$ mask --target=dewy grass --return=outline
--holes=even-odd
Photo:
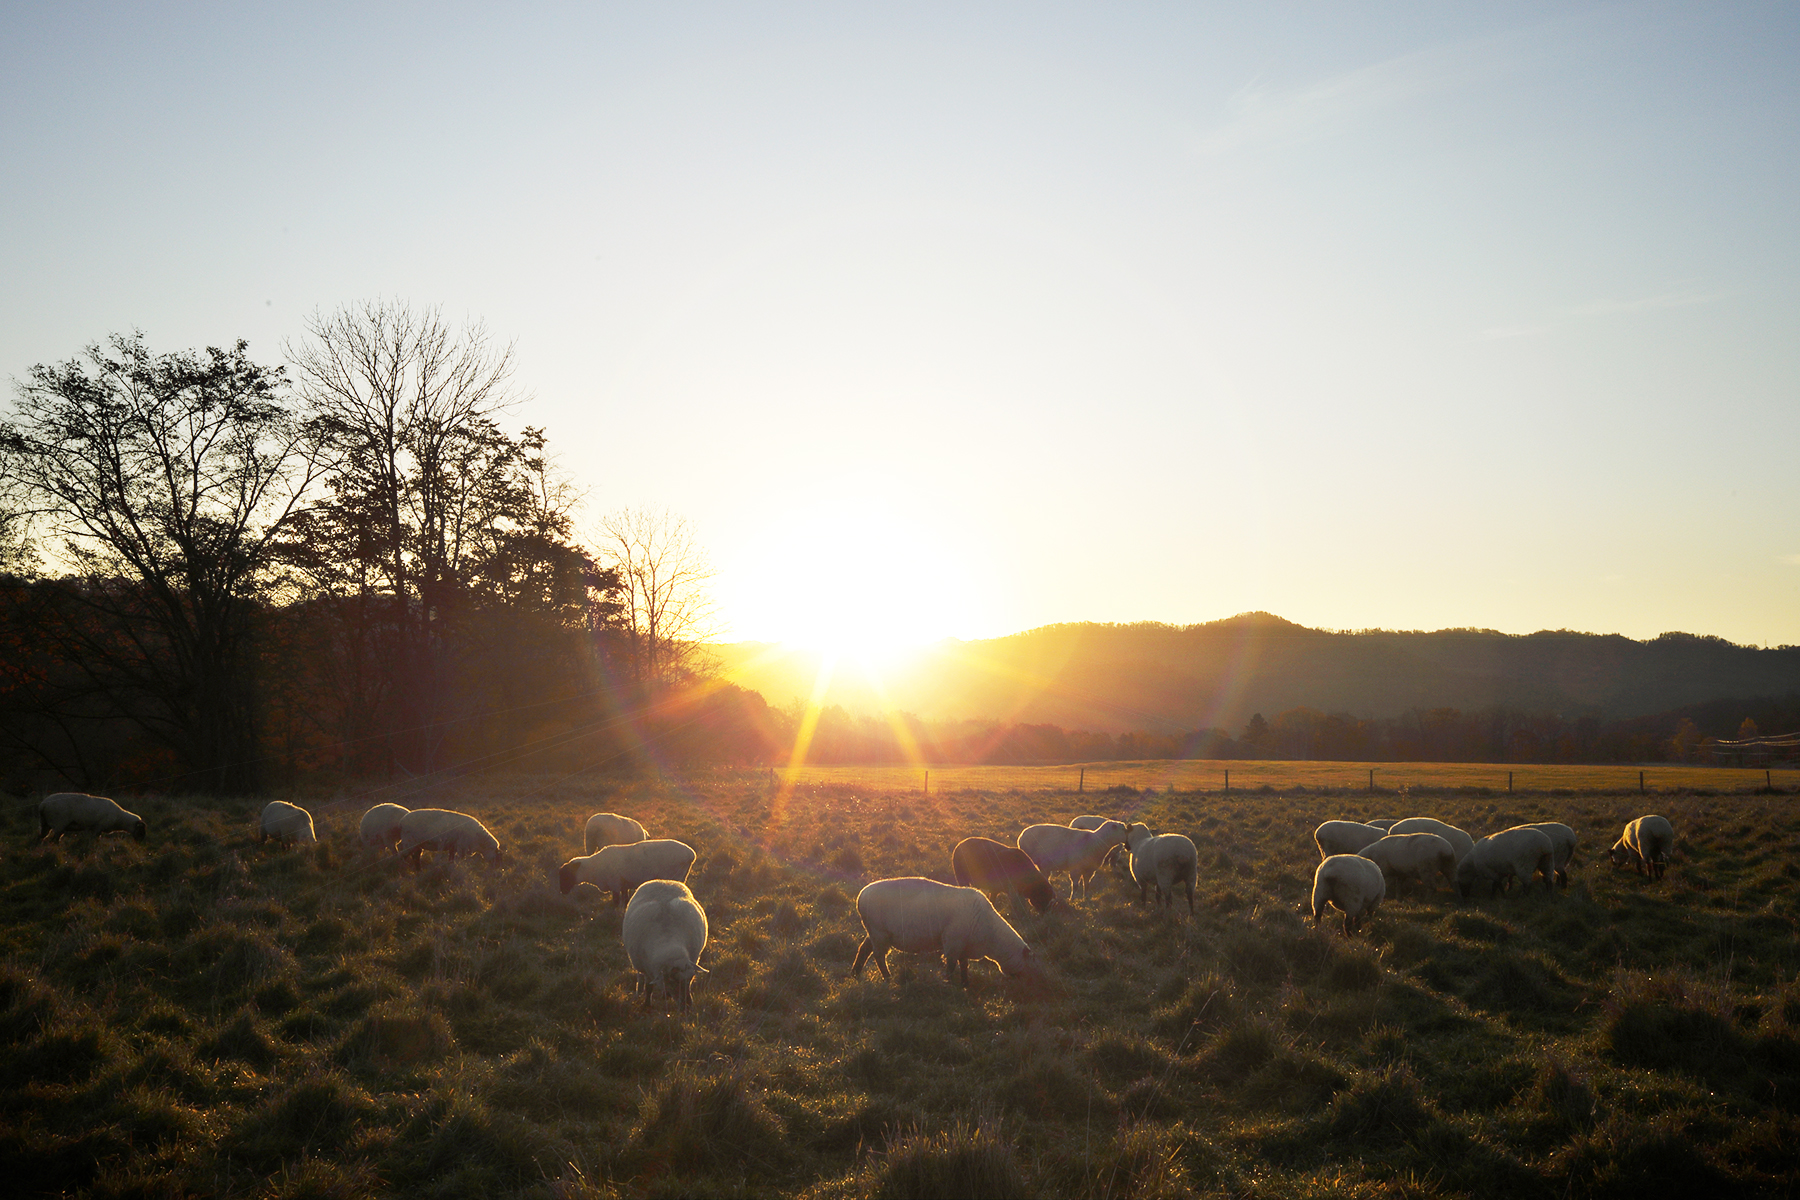
[[[35,847],[29,806],[0,807],[0,940],[0,1149],[14,1194],[371,1196],[943,1195],[1169,1196],[1211,1191],[1255,1196],[1611,1193],[1684,1186],[1778,1194],[1800,1189],[1792,1138],[1800,1088],[1798,813],[1780,796],[1606,793],[1484,790],[1358,792],[1310,776],[1287,791],[1234,762],[1231,794],[1090,772],[1085,793],[1059,789],[1051,769],[932,780],[932,794],[805,777],[784,790],[756,772],[677,780],[466,779],[441,783],[429,802],[479,814],[506,844],[507,864],[428,862],[418,875],[354,844],[363,800],[312,802],[320,846],[285,852],[254,844],[259,800],[126,799],[152,823],[145,844],[77,838]],[[893,981],[846,977],[861,934],[853,901],[873,877],[948,874],[953,843],[1092,812],[1131,817],[1194,839],[1202,866],[1196,915],[1152,913],[1129,885],[1102,871],[1091,899],[1012,919],[1050,975],[1042,990],[1019,989],[978,961],[966,992],[929,956],[895,952]],[[1568,822],[1581,836],[1570,889],[1460,902],[1445,889],[1389,899],[1353,941],[1302,915],[1325,818],[1435,815],[1476,833],[1537,819]],[[554,875],[596,810],[623,811],[700,852],[690,881],[712,924],[692,1014],[634,1003],[618,908],[584,888],[564,897]],[[1677,858],[1660,883],[1608,867],[1605,852],[1626,820],[1659,810],[1677,826]]]

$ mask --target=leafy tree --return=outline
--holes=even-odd
[[[259,607],[279,585],[282,541],[300,516],[323,466],[316,442],[283,393],[284,372],[252,362],[241,339],[232,348],[153,355],[139,333],[86,348],[83,360],[35,368],[18,388],[13,418],[0,427],[0,458],[11,482],[29,496],[75,583],[59,590],[58,602],[32,609],[34,633],[52,642],[88,683],[84,703],[65,711],[93,718],[93,697],[104,697],[109,710],[138,722],[175,753],[193,787],[226,792],[251,790],[257,779],[257,701],[255,637]]]

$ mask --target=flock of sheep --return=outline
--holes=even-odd
[[[1002,893],[1042,914],[1056,901],[1049,879],[1067,874],[1070,902],[1089,895],[1092,877],[1109,864],[1136,883],[1144,902],[1154,886],[1158,907],[1170,907],[1179,884],[1192,914],[1198,865],[1194,843],[1182,834],[1153,834],[1145,824],[1084,815],[1066,825],[1034,824],[1020,832],[1016,847],[983,837],[963,838],[951,852],[954,886],[919,876],[877,880],[861,889],[855,902],[865,933],[849,973],[856,976],[872,958],[885,979],[889,950],[942,956],[947,980],[968,983],[968,960],[989,958],[1006,974],[1035,979],[1041,974],[1030,948],[994,905]],[[1547,891],[1566,884],[1577,837],[1569,826],[1552,822],[1515,826],[1480,839],[1432,817],[1326,822],[1313,834],[1321,859],[1315,874],[1310,906],[1317,926],[1329,906],[1342,911],[1344,936],[1351,936],[1384,899],[1391,881],[1396,890],[1440,875],[1467,899],[1480,884],[1493,896],[1542,876]],[[638,820],[596,812],[583,828],[584,854],[562,864],[558,880],[564,894],[587,882],[626,905],[621,938],[648,1005],[656,988],[686,1010],[709,931],[704,909],[685,883],[697,855],[679,840],[650,838]],[[387,802],[370,808],[359,824],[362,845],[408,859],[417,871],[422,851],[479,856],[495,867],[503,861],[499,841],[478,819],[463,813],[433,808],[411,810]],[[72,832],[126,832],[143,842],[146,822],[104,797],[59,792],[39,802],[40,841]],[[1609,853],[1613,863],[1661,878],[1675,839],[1668,819],[1649,814],[1629,822]],[[304,808],[273,800],[261,812],[258,838],[290,844],[316,842],[312,817]]]
[[[1491,897],[1510,890],[1516,880],[1528,888],[1533,878],[1542,877],[1546,891],[1568,884],[1567,869],[1577,845],[1575,830],[1562,823],[1544,822],[1511,827],[1477,840],[1464,831],[1434,818],[1416,817],[1399,820],[1385,818],[1364,822],[1333,820],[1321,824],[1313,835],[1322,860],[1315,872],[1311,906],[1316,927],[1330,905],[1342,911],[1344,935],[1351,936],[1384,899],[1391,881],[1397,890],[1440,875],[1466,899],[1484,883]],[[1667,818],[1652,814],[1633,819],[1608,853],[1614,867],[1629,865],[1660,880],[1674,844],[1674,830]]]

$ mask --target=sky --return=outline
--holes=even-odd
[[[0,7],[0,370],[11,381],[117,331],[141,329],[156,351],[248,340],[253,357],[278,363],[313,313],[384,296],[481,323],[516,353],[517,424],[540,425],[594,514],[634,505],[679,513],[711,553],[721,639],[974,639],[1065,621],[1201,622],[1259,609],[1314,627],[1709,633],[1747,644],[1800,644],[1800,8],[1790,4],[1017,4],[121,5],[20,3]]]

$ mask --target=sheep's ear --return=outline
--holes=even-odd
[[[710,971],[702,966],[696,964],[694,968],[696,975],[706,975],[710,974]]]

